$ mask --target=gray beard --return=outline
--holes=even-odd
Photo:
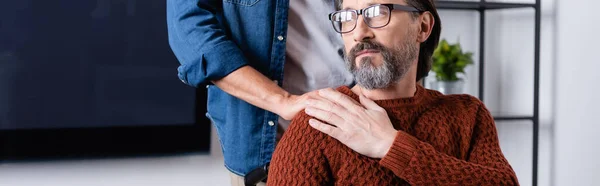
[[[382,65],[376,66],[372,63],[373,57],[363,57],[358,68],[356,68],[355,61],[356,59],[355,52],[350,51],[351,55],[346,58],[347,67],[353,75],[358,85],[369,90],[386,88],[404,78],[409,70],[414,59],[416,59],[417,49],[415,46],[407,42],[406,41],[402,47],[397,47],[394,49],[390,49],[377,43],[367,44],[367,48],[378,49],[383,59]],[[361,50],[357,49],[357,51],[352,49],[357,52]]]

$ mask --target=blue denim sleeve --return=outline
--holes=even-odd
[[[203,84],[210,84],[212,80],[217,80],[244,66],[248,63],[241,50],[235,43],[228,39],[216,16],[223,0],[167,0],[167,20],[169,44],[180,64],[178,71],[178,77],[185,83],[192,86],[197,87]]]

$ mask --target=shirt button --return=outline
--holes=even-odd
[[[270,126],[274,126],[276,124],[272,121],[268,121],[268,125]]]
[[[207,90],[210,86],[211,85],[206,85]]]
[[[276,38],[280,41],[283,41],[284,37],[280,35],[281,36],[279,36]]]

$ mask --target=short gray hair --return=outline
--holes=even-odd
[[[340,10],[344,7],[342,7],[343,0],[336,0],[334,1],[336,9],[336,10]]]

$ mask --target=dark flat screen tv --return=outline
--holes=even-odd
[[[87,156],[110,156],[208,151],[210,135],[210,123],[204,116],[206,109],[206,93],[204,89],[195,89],[180,82],[177,77],[177,61],[168,44],[165,0],[19,0],[0,2],[0,160],[31,158],[63,158]]]

